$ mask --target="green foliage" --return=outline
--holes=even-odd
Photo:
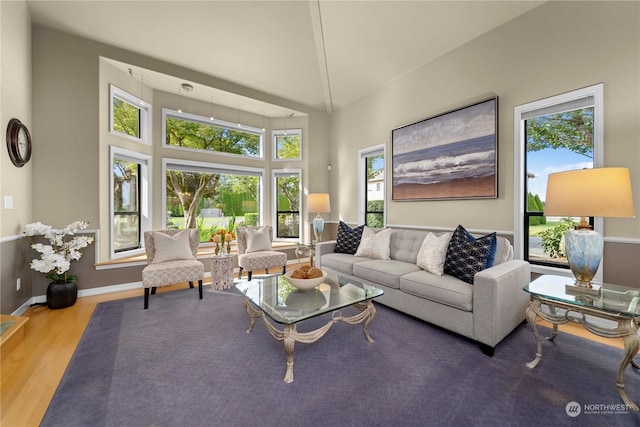
[[[244,225],[247,226],[257,226],[259,221],[259,214],[257,213],[245,213],[244,216]]]
[[[564,237],[567,231],[572,230],[575,225],[571,218],[562,218],[559,224],[552,228],[540,232],[539,235],[541,238],[541,245],[545,253],[552,258],[565,258],[566,256],[564,241]]]
[[[298,210],[300,197],[300,179],[298,175],[293,176],[279,176],[276,181],[278,192],[278,203],[277,210],[280,211]]]
[[[276,158],[281,159],[296,159],[300,157],[300,136],[296,134],[292,135],[280,135],[276,137]]]
[[[170,117],[166,121],[166,143],[170,145],[202,150],[237,154],[255,157],[259,156],[260,144],[260,135],[222,127],[210,124]]]
[[[367,201],[367,212],[365,220],[365,224],[370,227],[375,227],[380,228],[384,227],[384,201],[382,200]]]
[[[593,159],[593,108],[585,108],[556,114],[542,116],[528,119],[526,131],[527,139],[527,152],[534,152],[549,148],[555,149],[564,148]]]
[[[140,137],[139,114],[140,112],[138,108],[118,98],[114,98],[113,107],[113,127],[115,131],[138,138]]]
[[[532,195],[529,191],[528,195],[527,210],[530,212],[544,212],[544,205],[538,195]],[[541,225],[546,224],[546,217],[542,216],[529,216],[529,225]]]

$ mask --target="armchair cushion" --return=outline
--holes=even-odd
[[[155,249],[155,253],[152,260],[149,261],[154,264],[176,260],[191,260],[195,259],[193,255],[190,243],[190,229],[185,229],[172,236],[170,236],[164,233],[155,231],[153,233],[153,238]]]
[[[246,253],[256,252],[263,251],[268,251],[272,249],[271,241],[270,236],[270,232],[269,228],[265,227],[260,228],[256,229],[247,228],[246,230],[247,244]]]

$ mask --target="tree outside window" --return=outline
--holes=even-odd
[[[301,155],[302,133],[301,129],[292,129],[290,130],[277,130],[273,132],[274,159],[279,160],[301,160]]]
[[[593,168],[594,146],[594,134],[593,129],[594,107],[586,107],[528,118],[525,122],[526,154],[526,195],[525,230],[529,230],[526,236],[528,243],[525,247],[525,258],[533,263],[568,268],[564,244],[564,234],[574,226],[575,218],[548,218],[543,215],[547,178],[548,174],[562,171],[589,168]]]

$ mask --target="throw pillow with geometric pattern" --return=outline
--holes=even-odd
[[[352,228],[345,223],[341,221],[339,222],[337,239],[335,248],[335,252],[338,253],[355,254],[359,246],[364,226],[362,225],[358,227]]]
[[[468,283],[473,284],[474,277],[476,273],[493,266],[497,244],[496,232],[475,239],[463,226],[459,225],[454,232],[450,240],[445,260],[444,272],[460,279]]]

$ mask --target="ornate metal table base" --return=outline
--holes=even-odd
[[[265,314],[261,310],[254,308],[246,298],[243,302],[246,311],[250,317],[250,325],[246,333],[251,332],[255,323],[255,319],[262,317],[267,329],[274,338],[284,342],[285,352],[287,357],[284,381],[289,384],[293,381],[294,351],[295,342],[308,343],[312,343],[317,341],[324,336],[334,323],[341,321],[351,324],[356,324],[365,321],[364,332],[365,337],[371,344],[373,341],[369,334],[368,328],[370,323],[376,314],[376,310],[371,300],[353,305],[362,312],[350,317],[336,316],[332,316],[331,320],[320,328],[313,331],[301,333],[297,332],[296,324],[290,324],[284,325],[284,330],[279,330],[270,322]]]
[[[638,318],[610,313],[592,308],[573,305],[532,295],[532,299],[526,311],[527,320],[533,331],[537,344],[536,358],[526,365],[532,369],[536,367],[542,358],[542,347],[540,337],[535,324],[536,315],[553,324],[553,333],[547,340],[554,340],[558,333],[558,325],[570,322],[579,323],[592,333],[605,338],[623,338],[625,353],[617,373],[616,384],[620,395],[625,404],[632,410],[639,411],[638,407],[627,395],[624,383],[624,370],[630,363],[635,369],[640,369],[640,365],[634,362],[633,358],[637,354],[640,347],[640,339],[637,333],[639,327]],[[613,329],[607,329],[588,322],[586,318],[586,314],[592,315],[599,318],[615,321],[618,326]],[[550,307],[550,313],[542,312],[542,303]],[[557,308],[566,310],[563,314],[556,314]]]

